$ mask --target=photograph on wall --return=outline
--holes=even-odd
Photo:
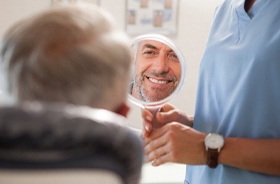
[[[176,35],[177,31],[177,22],[178,0],[126,0],[126,30],[128,34],[133,35],[137,35],[145,33],[159,33],[168,36]]]
[[[57,6],[66,5],[72,3],[84,2],[87,3],[99,5],[99,0],[52,0],[52,6]]]

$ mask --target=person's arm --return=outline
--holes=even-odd
[[[159,129],[154,130],[149,136],[144,138],[145,142],[145,150],[147,162],[151,162],[154,167],[169,162],[191,165],[206,165],[206,152],[204,144],[204,141],[206,134],[189,127],[181,124],[182,123],[171,122]],[[225,144],[220,153],[219,160],[219,164],[222,164],[243,169],[265,174],[276,175],[280,175],[280,139],[261,139],[229,138],[225,138]]]
[[[157,114],[158,121],[163,123],[162,128],[153,131],[150,122],[152,116],[147,110],[143,110],[142,115],[144,122],[143,136],[145,141],[145,149],[147,156],[147,161],[153,161],[152,165],[157,166],[167,162],[171,162],[194,165],[206,164],[206,153],[204,143],[205,134],[197,131],[192,128],[193,122],[193,118],[188,117],[182,112],[168,104],[163,106],[163,108],[161,112]],[[237,138],[229,138],[225,138],[225,144],[220,153],[219,160],[219,164],[222,164],[265,174],[280,175],[280,139],[259,139]]]
[[[256,139],[234,138],[225,138],[225,144],[220,153],[219,158],[219,163],[239,168],[257,172],[267,174],[276,175],[280,175],[280,139]]]

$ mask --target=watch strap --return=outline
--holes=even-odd
[[[218,164],[218,158],[219,154],[218,149],[214,149],[208,148],[207,153],[207,165],[211,168],[216,168]]]

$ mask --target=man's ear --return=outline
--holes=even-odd
[[[119,108],[115,111],[116,113],[125,117],[127,117],[128,113],[130,109],[131,108],[127,105],[129,104],[124,103],[123,104],[119,106]]]

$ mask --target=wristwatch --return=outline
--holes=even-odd
[[[204,143],[206,148],[207,156],[207,165],[211,168],[216,168],[218,164],[218,159],[219,153],[224,144],[224,139],[222,135],[210,133],[205,138]]]

